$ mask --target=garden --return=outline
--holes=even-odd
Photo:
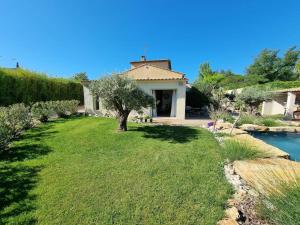
[[[85,117],[76,117],[67,119],[58,119],[41,125],[23,133],[18,141],[13,142],[9,151],[1,152],[1,212],[0,216],[2,224],[49,224],[50,220],[52,224],[141,224],[214,224],[223,216],[225,204],[232,191],[223,174],[224,156],[218,144],[211,133],[205,130],[185,127],[157,126],[146,126],[130,123],[128,132],[116,132],[117,122],[113,119]]]

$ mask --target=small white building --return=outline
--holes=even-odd
[[[293,88],[275,91],[274,92],[274,96],[272,100],[263,102],[262,109],[262,115],[276,115],[278,114],[287,115],[294,118],[295,119],[300,119],[298,113],[300,110],[300,87],[298,88]]]
[[[136,81],[139,87],[147,93],[153,96],[155,100],[155,106],[144,110],[144,113],[154,117],[172,117],[180,119],[185,119],[186,91],[187,80],[184,74],[179,72],[173,71],[172,69],[170,60],[147,60],[143,55],[140,61],[136,61],[130,62],[131,68],[127,71],[123,75]],[[107,111],[101,107],[101,100],[92,95],[89,89],[89,82],[83,82],[84,96],[85,111],[89,113],[101,114],[106,115]],[[132,112],[131,115],[132,116],[137,112]]]

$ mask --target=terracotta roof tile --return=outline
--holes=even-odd
[[[183,73],[173,71],[154,66],[155,65],[149,65],[146,64],[139,66],[129,70],[124,73],[124,75],[135,80],[186,80],[186,79]]]

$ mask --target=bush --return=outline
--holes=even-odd
[[[82,85],[78,82],[71,80],[59,78],[51,78],[43,74],[30,71],[19,68],[17,69],[10,69],[0,68],[0,88],[1,92],[0,97],[0,106],[7,106],[16,103],[21,103],[28,104],[40,101],[61,100],[69,100],[74,99],[78,100],[83,104],[83,90]]]
[[[263,125],[269,127],[279,126],[282,124],[274,119],[270,118],[260,118],[259,120],[258,118],[257,124],[259,125]]]
[[[68,101],[52,101],[50,102],[51,106],[56,114],[57,114],[57,116],[61,118],[65,118],[69,116],[70,115],[74,114],[78,111],[77,110],[79,103],[79,101],[75,100],[70,100]]]
[[[229,113],[225,114],[224,115],[223,119],[225,122],[234,123],[235,121],[235,120],[233,116]]]
[[[8,107],[1,107],[0,110],[0,149],[2,150],[6,148],[12,139],[17,138],[23,130],[30,128],[32,125],[32,119],[30,113],[29,107],[27,107],[23,104],[15,104]]]
[[[238,121],[237,124],[237,126],[240,126],[244,124],[252,124],[261,125],[269,127],[279,126],[282,125],[281,122],[276,119],[276,118],[280,118],[277,114],[276,116],[258,117],[251,114],[242,114],[242,115]]]
[[[56,115],[60,118],[65,118],[67,117],[67,113],[66,106],[64,103],[64,101],[50,101],[49,104],[50,102],[51,106],[53,109]]]
[[[7,120],[10,127],[12,131],[13,136],[16,137],[24,130],[30,128],[32,125],[32,120],[29,107],[27,107],[22,103],[20,104],[15,104],[8,107],[7,106],[8,110]]]
[[[31,108],[32,115],[38,119],[39,121],[43,122],[47,122],[49,118],[54,112],[53,108],[50,102],[38,102],[34,104],[33,104]]]
[[[240,118],[237,123],[237,126],[240,126],[244,124],[255,124],[257,117],[251,114],[242,114]]]
[[[4,107],[0,107],[0,150],[2,150],[6,148],[13,137],[11,131],[8,121],[7,116],[8,118],[8,109]]]
[[[79,103],[81,103],[77,100],[68,100],[70,101],[65,101],[65,104],[64,102],[66,109],[66,111],[71,115],[76,114],[78,109]]]
[[[259,151],[247,144],[238,142],[236,141],[228,140],[224,142],[223,152],[224,156],[226,156],[229,160],[230,161],[241,160],[254,159],[267,156],[265,154]]]

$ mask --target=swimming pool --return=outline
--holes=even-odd
[[[300,134],[296,133],[287,133],[279,132],[281,133],[273,132],[268,132],[264,133],[258,132],[253,132],[252,134],[253,136],[266,142],[267,143],[279,148],[284,151],[290,154],[292,160],[299,161],[300,161]]]

